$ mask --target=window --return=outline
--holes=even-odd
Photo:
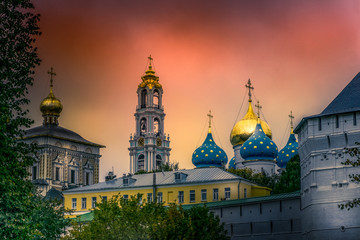
[[[161,155],[156,155],[156,166],[158,170],[160,168],[162,164],[162,159]]]
[[[322,129],[321,122],[321,118],[319,118],[318,123],[318,130],[321,131]]]
[[[141,108],[145,108],[147,103],[147,91],[144,89],[141,93]]]
[[[147,203],[151,203],[152,201],[152,193],[148,193],[147,196]]]
[[[144,154],[140,154],[142,155],[139,155],[138,160],[138,171],[143,170],[144,170],[144,157],[145,159]]]
[[[37,167],[35,166],[33,166],[32,171],[32,178],[33,180],[37,179]]]
[[[353,115],[353,125],[356,126],[357,125],[356,112],[354,112]]]
[[[140,121],[140,130],[141,134],[145,134],[147,130],[147,122],[146,118],[142,118]]]
[[[336,128],[339,128],[339,117],[340,116],[336,115]]]
[[[86,172],[86,177],[85,181],[86,185],[90,185],[89,178],[90,180],[90,173],[88,172]]]
[[[153,98],[153,104],[157,106],[155,107],[158,107],[159,101],[159,92],[156,88],[154,91]]]
[[[184,191],[179,191],[178,194],[178,201],[179,203],[183,203],[184,201]]]
[[[231,198],[231,189],[229,188],[225,188],[225,199],[227,200]]]
[[[248,189],[244,188],[244,198],[247,198],[247,190]]]
[[[201,192],[201,201],[207,201],[207,190],[206,189],[202,189]]]
[[[60,180],[60,174],[59,171],[60,173],[60,168],[58,167],[56,167],[55,170],[55,180],[58,181]]]
[[[75,183],[75,170],[71,170],[71,177],[70,175],[71,179],[70,177],[70,183]]]
[[[126,202],[128,199],[128,195],[124,195],[123,198]]]
[[[86,198],[82,198],[82,209],[86,209],[86,201],[87,199]]]
[[[77,199],[76,198],[72,198],[72,208],[74,211],[77,207]]]
[[[195,202],[195,190],[190,190],[190,202]]]
[[[103,202],[106,202],[107,200],[107,196],[103,196],[102,199]]]
[[[176,174],[175,172],[175,181],[177,182],[181,180],[181,174],[177,172]]]
[[[155,118],[154,121],[154,130],[153,128],[154,133],[159,133],[159,130],[160,122],[158,118]]]
[[[95,208],[96,206],[96,202],[97,198],[96,197],[92,197],[92,208]]]
[[[123,185],[127,186],[129,182],[129,179],[126,177],[124,177],[123,180]]]
[[[219,199],[219,193],[218,189],[213,189],[213,199],[214,201],[218,201]]]
[[[157,201],[158,203],[162,203],[163,199],[163,193],[162,192],[158,192],[157,197]]]

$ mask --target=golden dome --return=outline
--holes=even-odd
[[[153,57],[152,59],[151,54],[148,58],[150,61],[148,68],[148,69],[145,73],[145,75],[141,77],[141,78],[143,82],[140,83],[138,87],[141,88],[145,88],[147,85],[149,89],[152,89],[153,87],[158,88],[162,88],[161,84],[159,82],[159,77],[155,75],[155,71],[152,68],[152,63]]]
[[[50,92],[48,96],[42,101],[40,105],[40,109],[43,115],[43,116],[48,115],[59,116],[63,108],[63,107],[59,99],[58,99],[54,96],[52,88],[50,88]]]
[[[236,123],[231,132],[230,139],[232,145],[235,146],[242,144],[255,132],[256,124],[257,126],[258,117],[254,112],[252,107],[251,100],[249,100],[249,107],[247,112],[243,119]],[[260,119],[261,126],[264,131],[264,132],[270,139],[272,138],[272,134],[271,130],[269,126],[265,121],[261,120]]]

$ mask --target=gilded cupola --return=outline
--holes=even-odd
[[[154,88],[152,87],[158,88],[162,88],[161,84],[159,82],[159,77],[155,75],[155,71],[153,69],[152,63],[153,57],[152,59],[151,55],[147,58],[149,59],[149,63],[148,70],[145,71],[145,75],[141,77],[142,81],[139,85],[138,87],[141,88],[145,88],[146,86],[150,89]]]
[[[48,74],[50,74],[50,92],[46,98],[42,101],[40,105],[40,109],[44,118],[43,124],[53,124],[58,125],[58,118],[63,108],[63,107],[60,100],[56,98],[54,94],[53,93],[53,78],[56,74],[51,67],[51,71],[48,71]]]
[[[249,90],[249,100],[248,109],[246,115],[241,120],[236,123],[231,132],[230,139],[230,141],[233,146],[242,145],[255,131],[255,130],[257,123],[258,116],[254,113],[252,105],[251,92],[254,88],[252,87],[250,79],[249,78],[247,85],[245,85]],[[271,130],[269,126],[265,121],[261,120],[260,119],[260,123],[262,128],[264,132],[270,139],[272,138],[272,134]]]
[[[217,145],[214,140],[212,136],[211,129],[211,120],[212,116],[210,111],[208,115],[209,119],[209,130],[206,138],[202,145],[193,152],[192,159],[193,164],[198,168],[201,167],[221,167],[226,165],[228,160],[227,156],[224,150]]]

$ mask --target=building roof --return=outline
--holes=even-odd
[[[55,188],[51,188],[46,194],[45,199],[48,200],[56,200],[63,201],[64,199],[62,192],[58,190]]]
[[[106,147],[105,146],[91,142],[85,139],[78,134],[72,131],[56,125],[50,124],[46,124],[48,125],[43,125],[36,127],[27,130],[25,136],[22,138],[26,139],[38,137],[50,137],[62,140],[65,140],[73,142],[103,148],[101,147]]]
[[[297,192],[286,193],[276,194],[267,196],[257,197],[238,199],[232,200],[228,200],[212,202],[205,203],[191,204],[183,205],[183,209],[188,209],[194,206],[198,206],[205,205],[210,209],[214,208],[218,208],[230,206],[235,206],[248,204],[269,202],[272,201],[284,200],[289,199],[293,199],[300,198],[300,191],[295,191]]]
[[[185,184],[202,183],[218,181],[224,181],[239,180],[250,182],[245,179],[233,174],[226,171],[220,168],[210,167],[212,168],[203,168],[187,169],[175,171],[163,172],[159,172],[155,173],[156,177],[156,184],[158,187],[164,185],[164,186],[168,185]],[[149,187],[153,186],[153,177],[154,173],[149,173],[147,174],[131,175],[129,181],[128,185],[123,185],[123,178],[127,177],[129,176],[120,177],[112,180],[78,188],[72,189],[67,190],[62,193],[66,194],[70,194],[80,192],[90,192],[106,190],[119,190],[124,189],[145,187]],[[182,173],[187,176],[181,180],[175,181],[175,173]]]
[[[310,116],[302,119],[293,132],[297,133],[302,125],[304,124],[305,120],[313,118],[325,116],[329,115],[345,113],[350,112],[360,111],[360,71],[341,92],[337,96],[320,114]]]

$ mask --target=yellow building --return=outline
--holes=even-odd
[[[210,167],[208,168],[202,168],[190,169],[167,172],[162,172],[134,175],[129,175],[92,185],[64,191],[64,203],[65,207],[73,210],[75,215],[86,213],[95,207],[97,202],[99,202],[103,199],[109,199],[115,195],[119,194],[125,198],[128,198],[133,195],[142,194],[142,201],[146,202],[155,201],[154,196],[158,202],[162,202],[166,205],[170,203],[187,204],[212,202],[224,200],[229,200],[269,195],[271,189],[259,186],[247,180],[226,171],[220,168]]]

